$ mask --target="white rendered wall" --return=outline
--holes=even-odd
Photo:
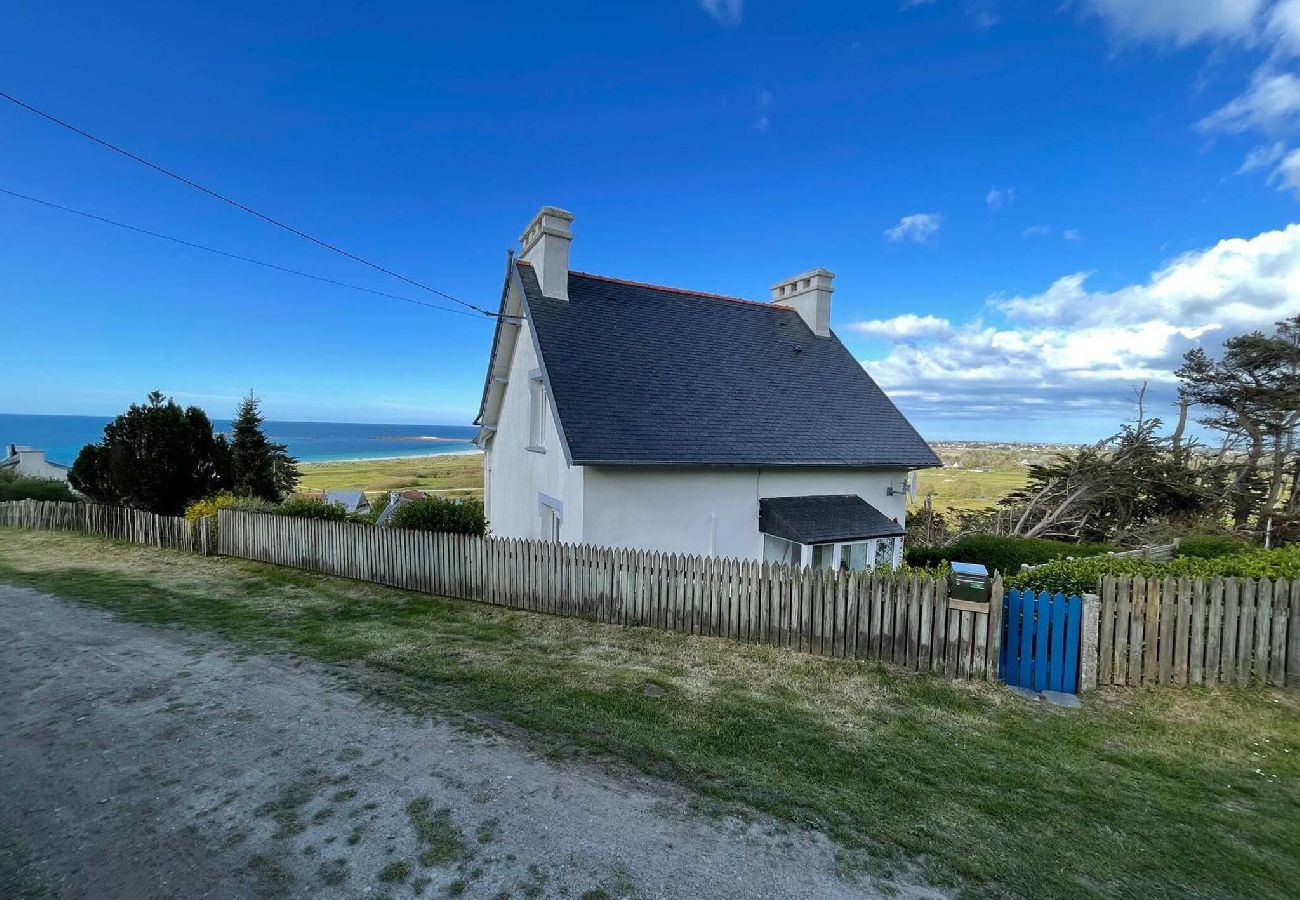
[[[529,323],[520,325],[496,431],[485,448],[484,465],[486,512],[491,532],[494,536],[524,538],[550,538],[542,532],[542,518],[539,508],[539,493],[562,503],[561,541],[579,543],[583,541],[583,468],[568,466],[549,402],[546,413],[545,453],[529,451],[530,374],[539,367]]]
[[[762,542],[758,528],[758,504],[759,498],[827,494],[857,494],[890,518],[905,523],[905,497],[900,490],[908,473],[903,469],[828,468],[612,467],[586,467],[583,483],[584,504],[582,540],[587,543],[682,553],[761,559]],[[897,489],[893,497],[886,493],[891,484]]]

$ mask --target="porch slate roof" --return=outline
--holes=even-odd
[[[759,502],[759,532],[804,544],[862,540],[904,535],[904,528],[857,495],[813,495],[792,497],[761,498]]]

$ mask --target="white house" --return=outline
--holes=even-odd
[[[829,328],[833,273],[819,268],[776,283],[769,304],[569,271],[572,213],[546,206],[521,235],[522,253],[509,262],[477,425],[484,452],[486,513],[494,535],[862,569],[900,560],[908,477],[912,469],[939,466],[937,456]]]
[[[0,469],[14,472],[21,476],[63,481],[67,481],[69,467],[48,461],[44,450],[10,444],[5,458],[0,460]]]

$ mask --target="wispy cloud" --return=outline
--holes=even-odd
[[[939,232],[943,217],[938,213],[917,213],[902,217],[896,225],[883,231],[888,240],[896,242],[905,240],[920,243],[927,241]]]
[[[1255,148],[1244,159],[1236,174],[1244,174],[1259,170],[1273,167],[1286,153],[1286,145],[1280,141],[1270,144],[1262,145]]]
[[[1300,116],[1300,78],[1288,72],[1278,72],[1262,67],[1254,76],[1250,86],[1244,93],[1198,122],[1196,127],[1203,132],[1219,132],[1240,133],[1256,129],[1270,134],[1295,123]]]
[[[985,199],[986,204],[990,209],[995,211],[1006,205],[1013,203],[1015,199],[1015,188],[1007,188],[1005,189],[992,189],[986,194]]]
[[[700,0],[701,8],[714,19],[724,26],[736,26],[740,24],[743,18],[743,8],[744,0]]]
[[[759,91],[755,105],[755,118],[753,124],[758,131],[766,131],[770,125],[770,113],[773,101],[771,92],[764,88]]]
[[[1051,224],[1039,224],[1027,227],[1022,232],[1022,237],[1029,238],[1034,237],[1045,236],[1051,233],[1052,229]]]
[[[1082,8],[1105,21],[1115,38],[1124,43],[1148,42],[1166,42],[1183,47],[1202,40],[1221,41],[1251,41],[1256,34],[1259,15],[1265,7],[1267,0],[1083,0]]]
[[[954,330],[949,320],[931,315],[919,316],[912,314],[904,314],[893,318],[854,322],[847,326],[848,330],[867,337],[881,338],[896,342],[905,342],[928,338],[935,338],[953,335]]]
[[[1066,241],[1075,242],[1081,242],[1083,239],[1081,232],[1077,229],[1067,229],[1062,232],[1062,236]]]

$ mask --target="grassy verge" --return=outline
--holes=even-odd
[[[301,464],[300,491],[315,491],[341,489],[358,489],[369,492],[378,492],[416,488],[441,492],[449,496],[482,496],[482,456],[475,455],[436,455],[422,457]]]
[[[134,622],[179,624],[215,632],[253,647],[282,647],[335,663],[357,663],[364,688],[412,709],[458,713],[523,727],[554,753],[594,752],[685,784],[711,800],[742,805],[823,830],[842,843],[845,867],[863,866],[878,875],[914,867],[933,883],[960,885],[966,894],[1047,897],[1284,897],[1300,879],[1300,700],[1293,691],[1217,689],[1100,693],[1080,712],[1027,704],[997,686],[955,683],[860,663],[818,659],[769,648],[527,614],[224,559],[203,559],[72,535],[0,530],[0,581],[28,585],[108,609]]]

